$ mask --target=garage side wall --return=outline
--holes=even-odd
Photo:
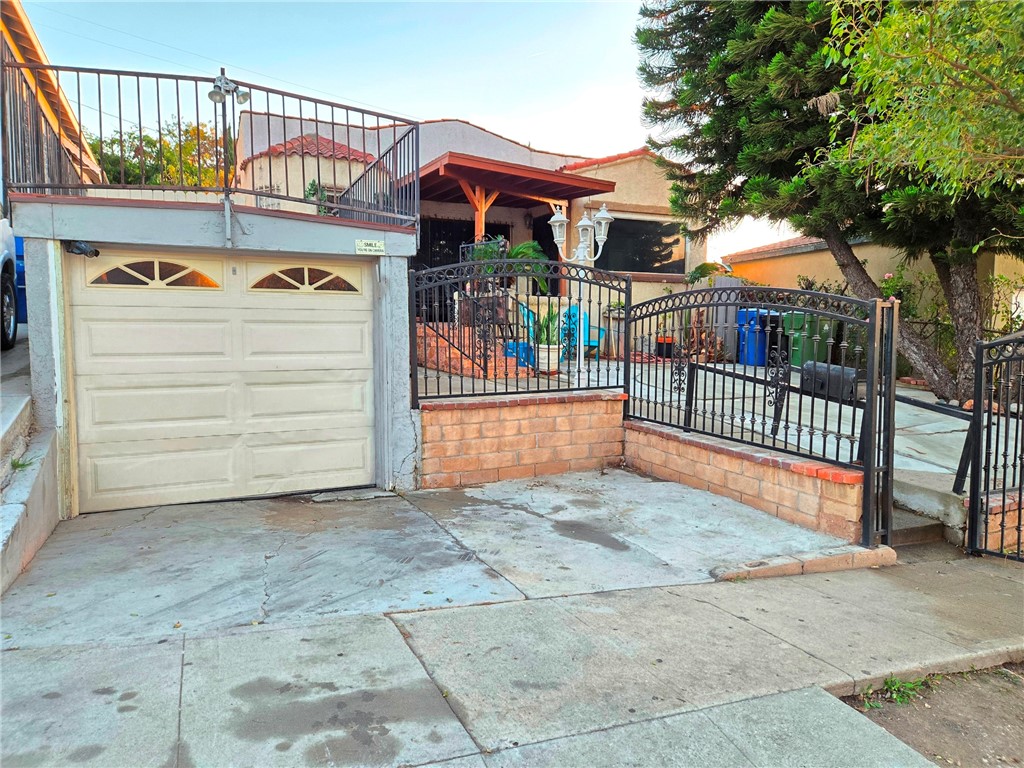
[[[410,330],[408,310],[408,259],[403,257],[383,256],[378,261],[378,295],[380,299],[374,319],[375,376],[374,395],[377,411],[375,429],[377,486],[385,489],[402,491],[415,489],[417,449],[419,438],[419,420],[414,417],[411,409],[410,372]]]

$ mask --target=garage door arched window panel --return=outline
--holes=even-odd
[[[303,266],[283,268],[269,273],[252,283],[251,290],[314,292],[339,292],[358,293],[359,289],[339,274],[319,267]]]
[[[219,283],[200,270],[178,262],[155,259],[147,259],[123,263],[106,270],[89,281],[90,286],[120,286],[166,288],[184,288],[217,289],[221,288]]]

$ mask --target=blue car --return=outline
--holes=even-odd
[[[19,319],[17,287],[17,250],[14,236],[8,221],[4,218],[0,223],[0,311],[0,349],[7,350],[14,346],[16,339]]]

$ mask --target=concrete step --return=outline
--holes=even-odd
[[[898,547],[945,541],[944,525],[940,521],[911,512],[897,507],[893,509],[892,523],[893,527],[889,546]]]
[[[14,452],[17,444],[25,438],[31,426],[32,419],[31,410],[31,398],[27,395],[9,395],[5,393],[0,399],[0,456],[5,457]]]
[[[957,546],[962,546],[965,540],[966,518],[965,496],[952,493],[954,478],[953,472],[928,472],[897,469],[894,475],[893,490],[895,508],[942,523],[946,530],[946,541]]]

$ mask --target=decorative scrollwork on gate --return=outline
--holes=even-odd
[[[784,349],[776,348],[771,350],[768,356],[768,364],[766,372],[767,402],[768,406],[773,407],[784,402],[786,398],[790,372],[788,353]]]

